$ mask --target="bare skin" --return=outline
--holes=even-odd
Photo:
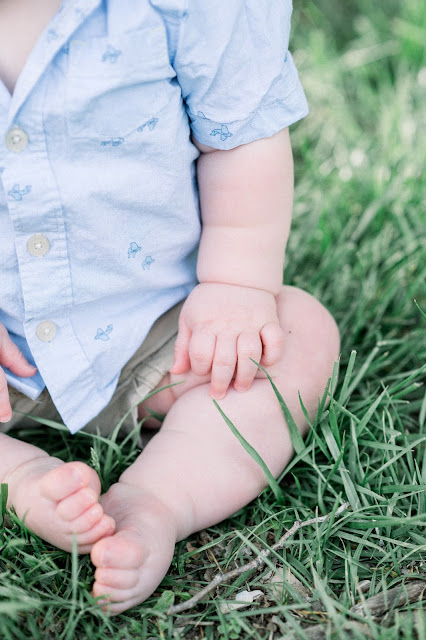
[[[100,491],[100,481],[95,471],[81,462],[64,463],[60,460],[47,455],[34,447],[34,456],[18,465],[9,472],[3,475],[2,482],[8,485],[8,507],[13,506],[17,514],[25,523],[29,529],[45,540],[66,551],[71,551],[74,535],[81,554],[89,552],[93,543],[103,537],[114,533],[115,525],[114,519],[105,514],[99,501]],[[6,454],[14,448],[22,453],[29,453],[24,443],[19,442],[0,434],[0,442],[2,455]]]
[[[175,543],[194,532],[224,519],[255,498],[267,484],[263,473],[233,436],[214,406],[209,391],[210,375],[202,377],[188,374],[186,383],[162,392],[152,398],[149,407],[167,414],[162,427],[135,462],[101,499],[105,511],[115,519],[117,530],[113,536],[103,538],[93,545],[91,559],[96,568],[93,595],[104,600],[104,608],[115,615],[145,600],[163,579],[171,560]],[[286,337],[282,359],[268,370],[285,399],[302,433],[306,432],[306,423],[298,398],[299,389],[310,416],[314,414],[339,352],[339,336],[333,319],[315,299],[298,289],[287,287],[278,295],[277,304],[281,326]],[[243,399],[238,391],[230,389],[220,405],[244,436],[261,455],[275,476],[281,472],[293,454],[288,430],[269,383],[262,374],[257,374],[253,384]],[[169,374],[161,384],[183,380],[186,376]]]
[[[41,33],[60,6],[62,0],[0,0],[0,77],[11,94],[13,93],[16,83],[29,55]]]

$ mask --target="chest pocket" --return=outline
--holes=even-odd
[[[154,130],[159,120],[160,112],[167,105],[169,81],[175,74],[169,62],[165,32],[162,28],[156,27],[122,34],[111,37],[96,37],[86,41],[74,40],[70,42],[66,103],[68,131],[70,136],[95,141],[104,146],[117,146],[130,139],[135,140],[141,133]]]

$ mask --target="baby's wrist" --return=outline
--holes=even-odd
[[[270,288],[266,288],[261,285],[257,286],[253,284],[240,283],[234,282],[226,282],[218,280],[204,280],[199,282],[200,285],[215,285],[227,287],[232,287],[240,289],[244,289],[248,290],[257,291],[269,294],[275,297],[278,295],[280,287],[276,289]]]

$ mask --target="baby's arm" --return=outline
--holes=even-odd
[[[8,368],[17,375],[23,377],[31,377],[36,373],[37,369],[29,363],[15,344],[11,340],[5,327],[0,322],[0,364]],[[0,365],[0,422],[7,422],[11,417],[12,413],[9,398],[7,382],[5,375]]]
[[[198,170],[202,223],[202,231],[197,268],[199,284],[188,297],[181,314],[173,373],[181,373],[191,368],[198,376],[212,372],[211,394],[218,398],[224,397],[236,368],[235,387],[242,392],[250,387],[257,370],[250,357],[268,366],[279,360],[283,344],[283,335],[278,323],[275,300],[282,284],[284,253],[290,227],[293,191],[293,162],[288,130],[284,129],[272,137],[246,144],[229,151],[214,150],[194,141],[202,153],[198,161]]]

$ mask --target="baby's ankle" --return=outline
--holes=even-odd
[[[14,496],[16,495],[16,491],[23,479],[27,480],[31,475],[40,471],[41,468],[47,471],[56,467],[63,463],[57,458],[51,457],[45,451],[40,451],[40,454],[26,460],[22,462],[15,467],[7,470],[1,481],[2,484],[6,484],[8,487],[7,509],[14,505]]]
[[[0,433],[0,449],[1,453],[0,466],[0,483],[7,484],[11,477],[21,466],[35,459],[42,458],[50,458],[47,452],[35,446],[11,437],[5,434]]]
[[[123,518],[131,528],[133,521],[136,529],[146,519],[147,525],[151,522],[157,526],[159,522],[163,522],[175,541],[181,539],[180,534],[182,528],[182,524],[180,520],[180,514],[169,501],[161,496],[154,490],[146,488],[131,480],[124,479],[120,478],[119,482],[111,486],[107,493],[103,497],[103,504],[106,512],[108,513],[108,501],[112,500],[116,506],[118,501],[122,501],[123,511]],[[130,504],[130,513],[128,508]]]

